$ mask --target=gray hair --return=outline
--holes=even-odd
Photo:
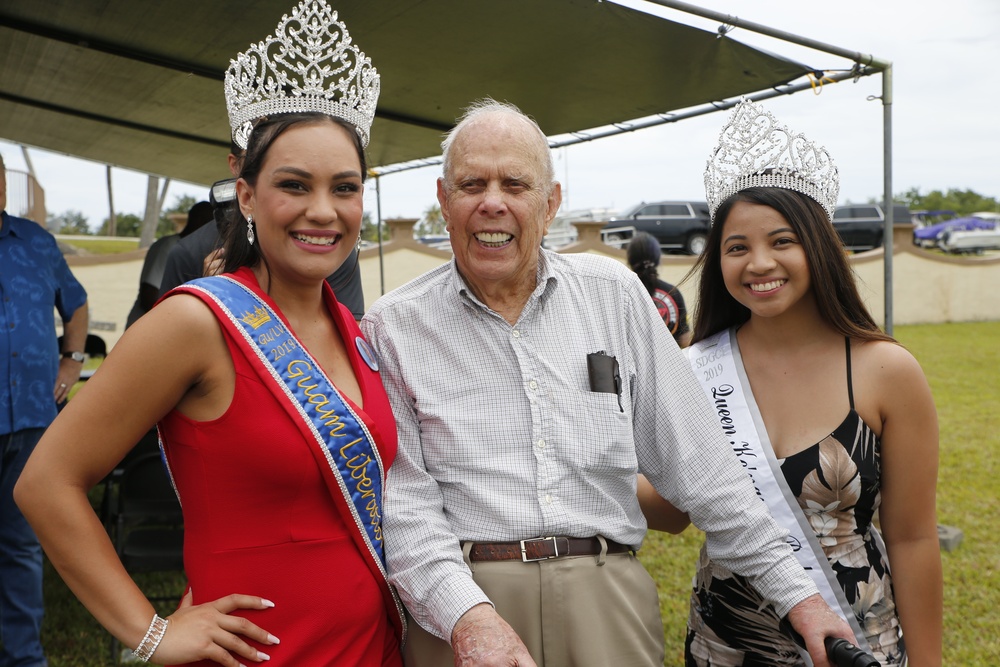
[[[451,170],[451,149],[456,138],[461,131],[478,120],[489,115],[498,115],[527,124],[537,132],[542,155],[544,155],[542,167],[547,190],[551,190],[555,182],[555,175],[551,151],[549,147],[547,138],[535,120],[521,111],[517,106],[508,102],[501,102],[488,97],[475,101],[466,108],[455,127],[447,133],[442,143],[443,167],[443,172],[446,182]]]

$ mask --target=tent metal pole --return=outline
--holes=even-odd
[[[551,148],[556,148],[662,125],[733,108],[744,98],[755,102],[791,94],[813,88],[813,83],[808,81],[795,84],[788,84],[759,92],[742,96],[729,101],[716,101],[708,104],[678,112],[672,112],[625,123],[619,123],[608,129],[593,131],[582,131],[573,134],[571,138],[564,140],[550,140],[549,144]],[[831,83],[875,74],[877,70],[868,70],[844,72],[836,72],[826,75]]]
[[[892,67],[891,63],[882,71],[883,141],[884,188],[883,198],[884,224],[883,240],[884,258],[884,328],[888,335],[893,336],[893,274],[894,220],[892,166]]]
[[[726,25],[738,27],[770,36],[785,41],[846,58],[863,65],[870,66],[880,70],[890,66],[891,62],[879,59],[869,54],[865,54],[807,38],[788,32],[780,30],[687,3],[674,0],[645,0],[648,2],[687,13],[718,21]]]
[[[379,257],[380,289],[380,296],[385,294],[384,261],[383,249],[382,226],[381,203],[381,190],[380,175],[374,172],[376,191],[376,206],[377,228],[377,234]]]

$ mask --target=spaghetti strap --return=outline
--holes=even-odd
[[[847,383],[850,406],[851,410],[855,409],[852,383],[851,360],[850,338],[845,336],[845,342],[847,366]]]

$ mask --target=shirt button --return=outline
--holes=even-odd
[[[513,330],[512,335],[515,338],[519,338],[520,336],[521,335],[519,330]]]
[[[545,439],[539,439],[537,443],[538,448],[543,449],[545,448],[546,444],[544,440]]]
[[[532,380],[528,383],[529,388],[533,391],[537,390],[538,385],[536,381]]]
[[[552,500],[551,495],[547,494],[546,495],[544,499],[547,505],[552,503]]]

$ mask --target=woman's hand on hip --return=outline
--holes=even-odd
[[[244,618],[230,615],[234,610],[245,609],[265,610],[274,606],[272,602],[256,596],[233,594],[202,605],[192,605],[191,591],[187,592],[177,610],[167,618],[169,622],[162,640],[153,655],[154,661],[159,664],[182,664],[203,660],[210,660],[227,667],[240,667],[242,659],[257,663],[268,660],[269,656],[250,645],[242,637],[248,638],[265,645],[279,644],[278,638]]]

